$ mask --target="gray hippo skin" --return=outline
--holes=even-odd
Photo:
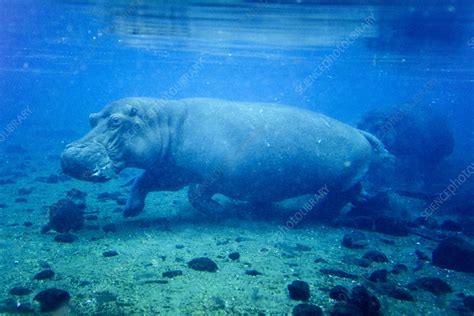
[[[221,206],[211,198],[214,194],[219,193],[232,198],[258,205],[267,204],[306,194],[313,194],[324,187],[334,196],[342,195],[356,186],[366,173],[375,152],[385,153],[383,145],[372,135],[320,114],[296,108],[272,104],[233,102],[223,100],[198,98],[172,101],[147,98],[128,98],[111,103],[98,113],[90,115],[91,131],[81,139],[68,145],[62,155],[61,164],[65,173],[82,180],[101,182],[109,180],[121,170],[130,167],[144,169],[143,174],[135,179],[124,213],[125,217],[138,215],[143,209],[147,193],[152,191],[177,190],[189,185],[188,197],[190,202],[195,208],[208,214],[221,211]]]

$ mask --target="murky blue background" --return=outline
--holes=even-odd
[[[284,1],[194,1],[173,4],[157,1],[0,1],[0,122],[4,127],[28,105],[34,113],[8,138],[9,143],[22,138],[39,146],[47,144],[58,149],[89,129],[87,118],[88,113],[99,110],[110,101],[129,96],[169,97],[174,99],[188,97],[208,97],[250,101],[274,102],[303,107],[322,112],[354,125],[369,108],[407,104],[431,79],[438,83],[427,92],[420,103],[439,109],[449,118],[455,133],[456,143],[455,152],[460,158],[473,157],[473,93],[474,13],[472,1],[383,1],[366,4],[362,1],[341,2],[332,6],[330,2]],[[358,27],[365,28],[318,77],[300,94],[297,89],[307,77]],[[178,83],[183,76],[189,76],[185,84]],[[372,23],[365,22],[372,16]]]

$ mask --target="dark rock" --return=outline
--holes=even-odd
[[[36,188],[32,187],[26,187],[24,188],[20,188],[17,192],[18,195],[27,195],[31,194],[34,190]]]
[[[61,199],[54,204],[50,206],[49,221],[49,227],[61,233],[65,233],[71,230],[77,231],[83,228],[84,222],[84,216],[83,211],[85,207],[82,206],[75,203],[70,199]]]
[[[39,280],[52,279],[55,275],[55,274],[52,270],[48,269],[46,270],[44,270],[36,274],[34,277],[35,280]]]
[[[339,285],[337,285],[331,289],[329,293],[330,298],[335,300],[338,301],[347,301],[349,298],[349,291],[346,287]]]
[[[176,247],[174,248],[179,249],[183,249],[186,247],[182,244],[178,244],[174,246]]]
[[[412,223],[418,226],[422,226],[431,229],[436,229],[440,226],[439,225],[435,218],[422,216],[417,218]]]
[[[26,221],[22,224],[26,227],[30,227],[34,224],[32,222]]]
[[[431,261],[430,257],[423,252],[419,250],[415,250],[415,254],[419,260],[426,261]]]
[[[262,273],[254,269],[248,269],[250,270],[246,270],[245,273],[246,274],[251,276],[255,276],[262,275]]]
[[[446,220],[441,224],[440,229],[448,231],[459,232],[463,230],[462,225],[452,220]]]
[[[78,239],[78,237],[69,233],[61,233],[63,234],[59,234],[54,237],[54,241],[58,242],[67,243],[71,243]]]
[[[369,280],[373,282],[387,282],[388,271],[385,269],[381,269],[375,271],[370,275]]]
[[[103,252],[103,256],[106,257],[110,257],[117,256],[118,254],[118,252],[114,250],[111,250]]]
[[[367,246],[368,245],[368,241],[364,233],[357,231],[355,231],[344,235],[342,242],[342,246],[352,249],[363,248]]]
[[[395,288],[390,288],[392,289],[388,290],[386,294],[391,297],[398,300],[405,301],[415,301],[414,297],[407,291],[403,289]]]
[[[326,260],[322,258],[316,258],[314,261],[314,263],[318,264],[319,263],[328,263],[327,260]]]
[[[125,198],[119,198],[115,200],[115,201],[117,205],[122,205],[120,206],[126,205],[127,201],[127,199]]]
[[[385,234],[396,236],[407,236],[409,231],[405,224],[405,223],[394,217],[383,216],[375,219],[374,226],[375,224],[375,231]]]
[[[239,259],[240,257],[240,253],[238,252],[233,252],[229,254],[228,257],[229,259],[234,260],[234,261]]]
[[[41,291],[34,297],[34,300],[39,302],[40,306],[41,312],[50,312],[54,311],[58,309],[69,302],[70,298],[70,294],[66,291],[59,289],[55,288],[52,288]]]
[[[29,288],[21,286],[17,286],[10,289],[9,293],[12,295],[21,296],[27,295],[32,293],[32,289],[31,291]]]
[[[198,257],[200,258],[195,258],[189,261],[188,263],[188,267],[194,270],[200,271],[215,272],[219,269],[216,263],[210,259],[205,257]]]
[[[363,258],[371,261],[372,262],[382,263],[383,262],[388,262],[388,257],[387,259],[386,255],[381,252],[376,250],[366,252],[363,256]]]
[[[184,273],[180,270],[168,270],[170,271],[163,272],[162,275],[163,277],[170,278],[174,278],[174,277],[182,275]]]
[[[380,311],[380,306],[381,308],[380,302],[377,297],[370,293],[365,287],[361,286],[357,286],[352,289],[351,296],[349,303],[350,303],[358,307],[362,313],[362,315],[368,315],[366,316],[374,315],[378,315]]]
[[[363,258],[355,258],[352,263],[358,266],[366,268],[367,267],[369,267],[372,262],[373,261]]]
[[[409,288],[412,289],[416,289],[418,288],[432,293],[437,296],[440,295],[444,294],[451,293],[452,291],[451,287],[444,281],[439,278],[435,277],[425,277],[418,279],[413,282],[409,284]]]
[[[102,228],[102,230],[106,233],[111,232],[115,233],[117,230],[116,225],[112,223],[111,223],[104,225]]]
[[[323,312],[321,308],[315,305],[311,304],[298,304],[293,308],[292,315],[295,316],[322,316]]]
[[[145,283],[143,284],[166,284],[170,282],[167,280],[147,280],[143,282]]]
[[[287,286],[289,293],[291,299],[296,300],[307,301],[310,297],[310,288],[308,283],[304,281],[298,280],[296,280]]]
[[[474,272],[474,245],[457,236],[453,236],[447,238],[440,242],[433,252],[432,257],[433,265],[452,270],[464,272]]]
[[[392,274],[396,274],[397,275],[403,272],[408,272],[408,267],[404,264],[395,264],[392,270],[391,271]]]
[[[324,274],[333,276],[355,280],[359,277],[358,276],[354,274],[349,273],[342,270],[334,269],[320,269],[320,272]]]
[[[474,296],[465,296],[463,299],[463,303],[464,305],[469,311],[474,312]]]

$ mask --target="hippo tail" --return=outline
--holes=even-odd
[[[364,136],[371,146],[373,151],[378,159],[376,160],[392,163],[395,161],[395,157],[387,150],[382,142],[374,135],[368,132],[361,130],[358,131]]]

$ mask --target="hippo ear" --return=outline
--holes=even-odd
[[[98,122],[99,116],[99,114],[95,113],[93,113],[89,115],[89,121],[92,128],[96,126]]]
[[[136,115],[138,111],[137,110],[135,107],[132,107],[129,112],[129,115],[133,117],[134,116]]]

